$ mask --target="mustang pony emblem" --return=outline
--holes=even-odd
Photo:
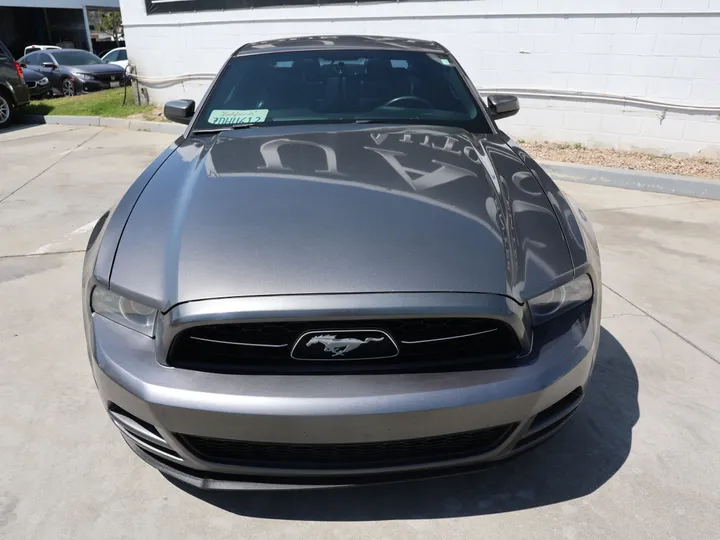
[[[379,342],[384,340],[384,337],[379,337],[375,338],[369,337],[362,340],[355,338],[346,338],[336,339],[336,335],[319,335],[312,338],[306,343],[306,347],[319,343],[324,345],[324,351],[331,352],[333,357],[342,356],[346,353],[356,349],[362,345],[372,342]]]

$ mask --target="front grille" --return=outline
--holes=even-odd
[[[26,84],[28,88],[34,88],[37,86],[37,82],[31,81],[26,81]]]
[[[380,442],[344,444],[289,444],[254,442],[210,438],[187,435],[177,435],[180,441],[196,456],[208,462],[250,467],[324,470],[341,469],[362,469],[426,464],[478,456],[493,450],[500,446],[512,432],[517,424],[510,424],[485,429],[440,436]]]
[[[121,82],[124,78],[124,74],[114,72],[112,73],[102,73],[92,74],[96,80],[107,82]]]
[[[410,318],[404,319],[298,322],[240,323],[199,326],[181,332],[173,341],[166,363],[173,367],[210,372],[244,374],[337,374],[439,372],[456,370],[489,368],[507,364],[507,360],[518,356],[520,349],[516,333],[506,324],[497,320],[481,318]],[[381,330],[389,334],[398,346],[399,353],[396,357],[373,360],[329,359],[321,361],[302,361],[291,358],[292,345],[306,332],[352,330]]]

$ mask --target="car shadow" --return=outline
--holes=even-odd
[[[46,103],[42,103],[35,101],[30,104],[26,110],[22,110],[22,113],[26,114],[35,115],[47,115],[51,113],[54,109],[54,107]]]
[[[632,429],[639,417],[637,373],[630,358],[620,343],[603,327],[597,361],[584,401],[575,415],[557,435],[534,450],[494,468],[479,472],[440,478],[382,485],[314,490],[270,491],[204,491],[173,480],[175,485],[210,504],[239,515],[275,519],[325,521],[369,521],[401,519],[429,519],[501,513],[538,507],[579,498],[597,490],[617,472],[627,459],[631,447]]]
[[[18,133],[23,136],[25,134],[19,133],[37,126],[37,124],[23,123],[24,117],[23,113],[18,112],[18,116],[16,119],[16,123],[0,131],[0,135],[5,135],[13,133]],[[13,140],[12,138],[7,140]]]

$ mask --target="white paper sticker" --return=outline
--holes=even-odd
[[[210,124],[221,125],[228,125],[264,122],[268,113],[268,109],[259,109],[255,110],[213,110],[210,115],[208,121]]]

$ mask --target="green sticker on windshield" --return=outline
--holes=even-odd
[[[256,110],[213,110],[210,115],[208,121],[210,124],[221,125],[227,125],[242,124],[264,122],[268,113],[268,109],[258,109]]]

